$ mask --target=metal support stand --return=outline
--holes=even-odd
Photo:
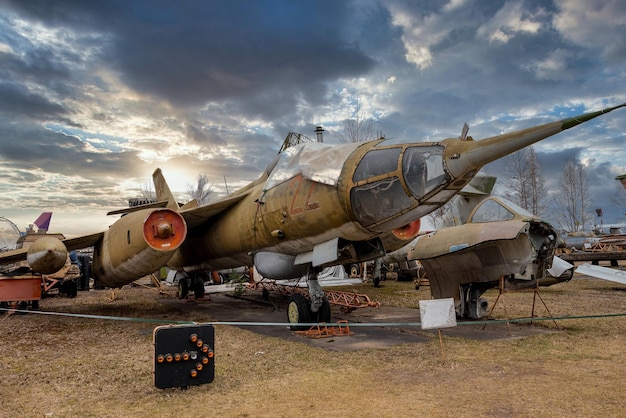
[[[502,304],[507,325],[507,332],[510,337],[511,335],[510,323],[504,300],[504,294],[508,292],[527,292],[531,290],[533,291],[533,301],[531,313],[531,319],[535,317],[535,308],[537,296],[540,300],[548,313],[549,317],[553,320],[554,324],[557,329],[559,328],[550,311],[545,302],[539,293],[538,282],[535,278],[535,285],[530,289],[510,290],[505,288],[505,281],[504,276],[500,276],[499,281],[499,293],[487,316],[491,316],[498,302],[502,299]],[[484,330],[487,325],[485,323],[482,329]],[[532,324],[532,319],[529,323]]]

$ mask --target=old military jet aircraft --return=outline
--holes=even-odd
[[[189,272],[215,270],[253,264],[264,277],[279,279],[294,278],[307,273],[310,301],[296,295],[289,301],[288,320],[293,323],[330,320],[330,309],[315,274],[325,266],[370,260],[406,245],[418,234],[420,218],[444,204],[469,183],[483,165],[534,143],[626,105],[625,103],[598,111],[476,141],[466,135],[437,142],[408,142],[383,138],[363,143],[336,145],[305,143],[289,148],[278,155],[257,180],[219,201],[200,206],[191,202],[179,208],[159,168],[153,174],[158,203],[113,212],[124,215],[103,232],[82,237],[32,245],[27,254],[17,251],[0,254],[0,264],[27,257],[30,264],[42,273],[58,270],[65,259],[65,251],[94,245],[93,276],[106,286],[117,287],[131,282],[165,265]]]

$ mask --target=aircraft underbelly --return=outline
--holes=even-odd
[[[311,251],[316,246],[338,236],[365,239],[370,238],[368,234],[364,233],[361,227],[353,223],[349,222],[334,230],[328,230],[318,235],[296,239],[285,239],[280,241],[275,245],[247,249],[236,253],[225,254],[218,248],[208,247],[205,242],[203,251],[207,251],[211,256],[206,258],[205,253],[198,254],[199,246],[204,244],[193,245],[194,251],[188,250],[185,254],[178,253],[170,260],[169,267],[190,271],[216,270],[236,267],[244,265],[253,265],[254,253],[260,251],[284,254],[294,256]]]

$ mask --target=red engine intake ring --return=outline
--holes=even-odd
[[[412,222],[402,227],[392,230],[393,235],[398,238],[402,240],[408,240],[413,238],[417,236],[420,230],[420,219]]]
[[[159,209],[151,213],[144,222],[143,229],[143,233],[146,243],[152,248],[161,251],[174,251],[183,243],[186,237],[187,229],[186,223],[183,217],[178,213],[170,209]]]

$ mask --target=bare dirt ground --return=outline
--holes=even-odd
[[[333,350],[323,346],[335,344],[330,339],[315,345],[283,328],[278,333],[292,335],[284,338],[233,326],[216,325],[215,381],[211,384],[180,389],[156,389],[152,376],[153,349],[151,332],[160,324],[144,320],[214,322],[211,301],[190,305],[141,287],[125,287],[112,302],[107,297],[111,291],[79,292],[78,298],[47,298],[40,302],[41,311],[70,313],[138,319],[133,321],[31,314],[0,316],[0,417],[80,417],[205,416],[267,417],[352,416],[624,416],[625,405],[626,287],[594,279],[577,277],[570,282],[541,289],[540,294],[554,317],[615,314],[619,316],[558,319],[558,330],[550,320],[522,326],[534,331],[511,337],[504,335],[485,339],[466,337],[452,331],[444,331],[443,352],[436,334],[415,329],[404,331],[417,338],[368,348]],[[400,308],[415,309],[420,299],[430,299],[428,287],[415,290],[412,283],[386,282],[378,290],[366,285],[353,289],[383,303],[380,313],[356,312],[351,320],[361,320]],[[495,317],[504,318],[503,305],[510,318],[530,315],[533,293],[507,293],[494,311]],[[275,310],[245,301],[233,301],[233,310]],[[277,309],[284,309],[287,300],[272,297]],[[498,293],[490,290],[486,296],[492,304]],[[535,312],[547,314],[541,303]]]

